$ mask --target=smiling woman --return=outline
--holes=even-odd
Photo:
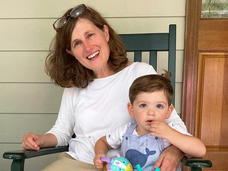
[[[33,133],[29,133],[24,136],[22,144],[23,148],[27,150],[38,150],[43,147],[58,146],[69,144],[69,151],[63,155],[55,162],[46,168],[45,171],[72,170],[97,170],[93,165],[93,159],[95,155],[94,148],[96,140],[105,135],[107,131],[111,131],[132,121],[128,113],[127,106],[129,101],[128,94],[131,83],[137,78],[144,75],[152,74],[156,74],[154,68],[149,64],[138,62],[130,62],[126,56],[125,48],[120,38],[112,28],[98,12],[91,8],[84,5],[80,5],[70,9],[59,19],[53,24],[56,31],[55,37],[50,47],[50,52],[46,59],[46,70],[48,74],[55,83],[65,88],[63,93],[62,100],[57,120],[53,128],[43,135],[38,135]],[[180,150],[173,146],[166,149],[160,159],[163,162],[158,162],[157,166],[162,166],[163,168],[176,169],[183,154]],[[186,128],[177,114],[174,109],[168,121],[173,126],[179,126],[184,132]],[[71,138],[74,133],[76,138]]]
[[[53,27],[58,31],[50,50],[51,51],[46,60],[46,69],[49,76],[58,84],[63,87],[70,87],[75,86],[85,88],[94,78],[108,76],[108,74],[112,74],[121,70],[128,64],[128,60],[124,46],[120,38],[99,13],[93,9],[83,5],[79,5],[79,6],[68,10],[61,18],[56,20]],[[92,57],[95,53],[98,58],[89,61],[87,57]],[[80,9],[80,13],[73,15],[77,9]],[[61,20],[64,24],[61,24]],[[97,64],[98,68],[95,68]]]

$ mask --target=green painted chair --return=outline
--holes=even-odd
[[[145,51],[149,52],[149,62],[157,71],[157,51],[168,51],[168,71],[172,73],[172,77],[171,82],[175,91],[175,73],[176,65],[175,67],[176,61],[176,25],[169,25],[169,33],[159,33],[137,34],[120,34],[121,37],[125,45],[128,52],[134,52],[134,61],[142,61],[142,56],[141,52]],[[6,152],[3,154],[3,158],[8,159],[13,159],[11,166],[11,171],[24,171],[24,165],[25,159],[61,152],[68,151],[68,146],[59,146],[61,147],[45,148],[41,149],[38,151],[22,151]],[[211,161],[207,160],[203,160],[198,158],[193,158],[189,159],[185,158],[182,161],[184,165],[191,167],[191,171],[200,171],[205,167],[211,167],[212,165]],[[175,104],[175,96],[173,99],[173,104]]]
[[[128,52],[134,52],[134,62],[138,61],[138,62],[142,61],[142,52],[149,52],[149,64],[153,66],[156,71],[157,69],[157,52],[164,51],[168,52],[168,71],[172,73],[171,81],[174,91],[174,96],[175,94],[175,89],[176,59],[176,25],[170,25],[169,28],[169,33],[157,33],[137,34],[120,34],[121,38],[123,41]],[[173,98],[172,104],[175,106],[175,95]]]

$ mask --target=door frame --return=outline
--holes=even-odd
[[[196,103],[197,99],[196,95],[197,89],[197,83],[198,61],[198,39],[199,25],[201,13],[201,9],[202,1],[200,0],[186,0],[186,14],[185,33],[185,37],[184,44],[185,42],[184,53],[184,69],[183,78],[182,99],[182,118],[184,121],[187,127],[189,132],[193,134],[195,133],[196,113]]]

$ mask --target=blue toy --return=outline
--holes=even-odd
[[[138,171],[143,171],[141,167],[140,164],[137,164],[136,167]],[[160,168],[157,168],[154,171],[160,171]],[[153,170],[152,171],[153,171]]]
[[[118,154],[117,157],[114,157],[110,159],[111,158],[103,157],[102,156],[101,161],[103,161],[107,163],[107,171],[133,171],[133,168],[130,162],[126,158],[122,157],[121,158]]]
[[[142,171],[142,169],[139,163],[138,165],[137,163],[136,167],[138,171]]]

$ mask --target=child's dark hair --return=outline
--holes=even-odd
[[[173,90],[170,79],[171,76],[170,73],[166,72],[164,74],[160,75],[155,74],[142,76],[136,79],[132,84],[129,91],[129,98],[132,105],[137,95],[142,92],[150,92],[159,91],[163,90],[167,98],[169,106],[171,103],[173,94]]]

